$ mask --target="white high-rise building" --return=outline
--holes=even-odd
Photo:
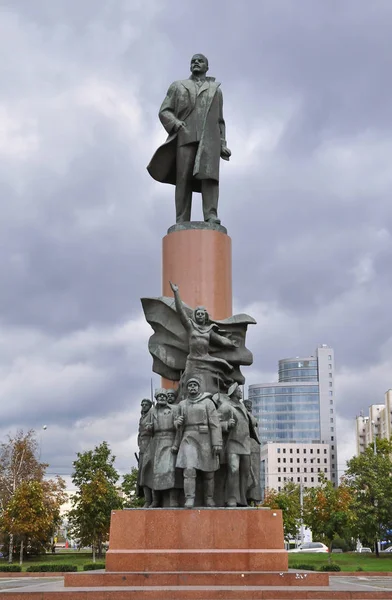
[[[364,451],[374,440],[381,439],[390,439],[392,434],[392,390],[388,390],[385,394],[385,404],[374,404],[369,407],[369,415],[365,417],[363,413],[356,417],[356,450],[358,455]]]

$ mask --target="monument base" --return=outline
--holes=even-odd
[[[105,588],[113,592],[118,589],[139,591],[138,598],[177,598],[183,600],[190,598],[245,598],[244,592],[263,587],[328,586],[328,573],[288,573],[288,554],[284,548],[281,510],[244,508],[222,509],[201,508],[192,510],[178,509],[133,509],[112,512],[109,547],[106,557],[106,572],[74,573],[65,574],[65,588]]]

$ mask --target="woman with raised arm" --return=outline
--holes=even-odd
[[[174,294],[175,306],[181,321],[188,335],[189,353],[187,357],[185,371],[181,380],[186,381],[192,376],[197,375],[202,381],[203,392],[214,392],[225,379],[230,380],[230,374],[233,368],[226,360],[210,354],[211,346],[230,348],[233,349],[239,347],[237,342],[221,335],[217,332],[218,325],[209,321],[209,316],[206,309],[201,306],[195,308],[193,312],[193,318],[189,317],[185,311],[179,292],[178,286],[170,281],[171,288]]]

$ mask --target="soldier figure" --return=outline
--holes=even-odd
[[[173,389],[175,388],[171,388],[166,390],[167,398],[167,402],[172,405],[178,403],[178,390]]]
[[[150,445],[151,439],[151,431],[148,425],[150,421],[150,410],[152,406],[152,402],[148,399],[143,399],[141,402],[141,416],[139,422],[138,440],[137,441],[139,449],[138,469],[137,492],[138,496],[144,496],[145,500],[144,508],[150,507],[152,500],[152,461]]]
[[[223,463],[227,463],[227,475],[225,487],[225,502],[227,507],[247,506],[247,499],[246,495],[248,487],[251,470],[251,436],[255,438],[255,432],[248,413],[243,403],[241,402],[242,394],[240,386],[235,382],[229,389],[227,396],[221,397],[221,403],[218,410],[225,442],[223,455],[221,461]]]
[[[214,491],[214,473],[219,467],[219,460],[218,455],[222,448],[222,435],[217,411],[209,393],[200,393],[200,381],[195,378],[190,378],[187,383],[187,396],[179,405],[179,415],[175,422],[178,432],[176,445],[179,449],[176,466],[183,469],[184,480],[185,508],[193,508],[195,501],[197,471],[202,471],[203,480],[204,505],[208,507],[216,506],[213,499]]]
[[[247,410],[256,436],[251,438],[251,477],[249,486],[246,495],[248,504],[261,502],[260,471],[261,460],[260,455],[261,447],[257,432],[258,432],[258,424],[257,420],[252,413],[252,400],[244,400],[244,404]]]
[[[174,422],[178,414],[178,407],[168,403],[166,390],[162,389],[158,389],[155,393],[156,404],[151,411],[151,416],[150,421],[147,427],[152,434],[153,438],[152,442],[153,456],[152,500],[151,508],[156,508],[167,504],[171,507],[178,507],[178,491],[175,487],[175,466],[176,456],[178,449],[174,444],[176,433]]]

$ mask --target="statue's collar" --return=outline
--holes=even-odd
[[[210,81],[214,82],[215,81],[215,77],[207,77],[206,76],[205,81]],[[192,74],[189,78],[189,80],[196,81],[197,81],[197,77],[196,79]]]

